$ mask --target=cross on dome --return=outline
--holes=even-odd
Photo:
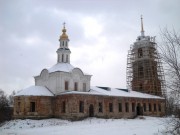
[[[59,40],[68,40],[68,35],[66,33],[66,28],[65,27],[66,23],[64,21],[63,26],[62,33],[63,31],[62,35],[61,35]]]

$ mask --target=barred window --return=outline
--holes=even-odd
[[[99,102],[99,112],[103,112],[103,107],[102,102]]]
[[[122,112],[122,103],[120,103],[118,104],[119,108],[119,112]]]
[[[66,102],[64,100],[62,103],[62,113],[65,113],[66,111]]]
[[[109,103],[109,112],[113,112],[113,103]]]
[[[135,103],[132,103],[132,112],[135,112]]]
[[[126,112],[129,112],[129,103],[125,103],[125,108]]]
[[[158,107],[160,113],[161,111],[161,104],[158,104]]]
[[[146,112],[146,103],[143,103],[144,112]]]
[[[152,110],[150,102],[149,105],[149,112],[153,111]]]
[[[154,104],[154,111],[156,111],[156,104]]]
[[[79,103],[79,112],[83,113],[84,111],[84,103],[85,102],[81,101]]]

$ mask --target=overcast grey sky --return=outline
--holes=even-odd
[[[140,33],[140,15],[143,14],[144,22],[145,35],[156,36],[159,40],[159,28],[167,27],[171,28],[174,27],[178,32],[180,29],[180,0],[108,0],[0,0],[0,89],[4,89],[8,95],[14,90],[19,90],[35,84],[33,76],[39,75],[42,69],[49,68],[57,62],[56,51],[59,47],[59,43],[58,39],[61,34],[62,24],[65,20],[68,35],[70,40],[69,44],[71,51],[71,65],[81,68],[85,72],[93,75],[91,81],[91,85],[96,86],[105,86],[122,88],[126,88],[126,66],[128,50]]]

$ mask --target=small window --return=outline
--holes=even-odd
[[[109,112],[113,112],[113,103],[109,103]]]
[[[149,105],[149,112],[153,111],[152,110],[150,102]]]
[[[138,70],[139,70],[139,77],[143,77],[144,75],[144,70],[143,66],[140,66]]]
[[[143,103],[144,112],[146,112],[146,103]]]
[[[69,84],[68,81],[65,81],[65,90],[69,90],[68,89]]]
[[[119,108],[119,110],[118,108],[119,112],[122,112],[122,103],[120,103],[118,104]]]
[[[30,112],[35,112],[35,102],[30,102]]]
[[[103,109],[102,102],[99,102],[99,112],[103,112]]]
[[[161,111],[161,104],[158,104],[158,107],[160,113]]]
[[[79,103],[79,112],[83,113],[84,111],[84,103],[85,102],[81,101]]]
[[[132,112],[135,112],[135,103],[132,103]]]
[[[20,107],[21,102],[18,102],[18,107]]]
[[[125,108],[126,112],[129,112],[129,103],[125,103]]]
[[[154,111],[156,111],[156,104],[154,104]]]
[[[62,103],[62,113],[65,113],[66,111],[66,102],[64,100]]]
[[[150,48],[149,53],[149,57],[152,58],[152,52],[153,52]]]
[[[83,91],[86,91],[86,83],[83,83]]]
[[[74,90],[77,91],[78,89],[78,83],[76,81],[74,84]]]
[[[17,112],[20,112],[21,111],[21,107],[19,106],[21,106],[21,102],[18,102]]]

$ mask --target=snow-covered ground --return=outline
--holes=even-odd
[[[35,120],[25,119],[27,120],[14,120],[7,122],[1,127],[0,128],[0,135],[34,135],[32,134],[39,135],[162,135],[161,131],[165,128],[164,121],[169,118],[148,117],[144,117],[144,119],[137,118],[135,119],[109,119],[89,118],[81,121],[77,121],[73,122],[65,120],[57,119]]]

